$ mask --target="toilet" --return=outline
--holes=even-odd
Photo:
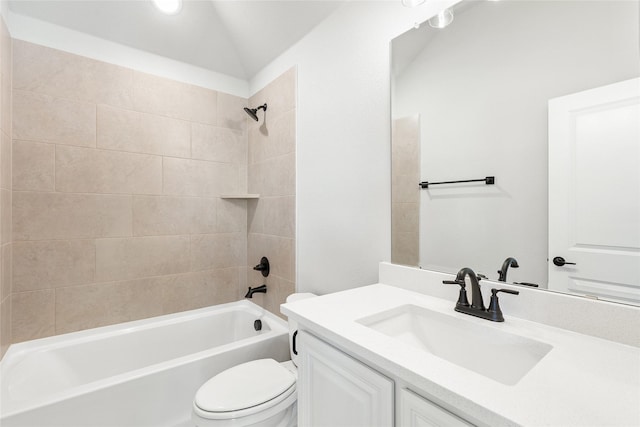
[[[193,403],[192,420],[197,427],[293,427],[297,426],[297,395],[296,391],[297,371],[297,355],[294,351],[293,342],[297,329],[297,323],[289,319],[289,343],[292,360],[280,363],[272,359],[262,359],[250,361],[230,368],[216,375],[200,387],[195,396]],[[299,293],[287,296],[287,303],[316,296],[309,293]]]

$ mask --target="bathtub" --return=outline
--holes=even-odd
[[[234,365],[254,359],[270,357],[282,362],[289,359],[288,330],[286,322],[251,302],[240,301],[232,303],[46,338],[12,345],[0,363],[0,423],[3,427],[22,426],[155,426],[188,426],[191,413],[192,400],[198,388],[212,376]],[[258,332],[253,327],[256,319],[262,320],[262,329]]]

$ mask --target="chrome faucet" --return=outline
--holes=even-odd
[[[505,282],[506,282],[507,274],[509,267],[516,268],[520,268],[516,259],[512,257],[508,257],[510,258],[505,259],[500,270],[498,271],[499,277],[498,281]]]
[[[460,286],[460,292],[458,300],[456,304],[455,311],[467,314],[489,320],[503,323],[504,319],[500,308],[497,294],[501,292],[518,295],[520,292],[507,289],[491,289],[492,294],[489,309],[485,308],[484,304],[478,276],[472,269],[464,267],[457,274],[455,280],[444,280],[443,284],[456,284]],[[472,289],[472,301],[470,306],[468,302],[466,290],[466,277],[469,277]]]

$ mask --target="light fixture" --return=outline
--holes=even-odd
[[[445,9],[433,17],[428,20],[429,25],[434,28],[441,29],[447,27],[453,21],[454,17],[453,11],[450,9]]]
[[[182,0],[152,0],[155,7],[163,13],[169,15],[174,15],[180,12],[182,8]]]
[[[408,7],[415,7],[425,3],[425,0],[402,0],[402,2],[403,6]]]

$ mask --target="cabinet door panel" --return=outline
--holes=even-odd
[[[298,387],[299,423],[300,427],[388,427],[393,425],[393,381],[309,334],[302,331],[298,336],[300,356]]]
[[[472,425],[432,402],[406,389],[400,390],[400,427],[468,427]]]

